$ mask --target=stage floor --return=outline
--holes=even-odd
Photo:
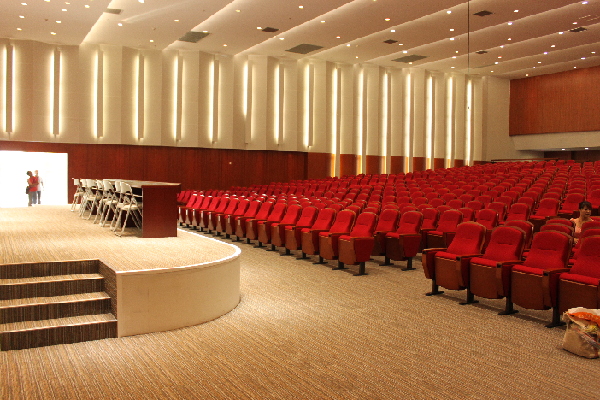
[[[0,264],[89,259],[100,259],[116,271],[130,271],[163,268],[174,268],[213,262],[233,257],[239,250],[236,246],[178,229],[178,237],[153,239],[139,237],[139,232],[134,228],[126,228],[126,234],[121,237],[116,236],[108,226],[101,227],[90,220],[80,218],[77,212],[70,212],[70,206],[43,206],[16,208],[0,208]]]

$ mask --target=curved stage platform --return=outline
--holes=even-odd
[[[138,233],[133,227],[122,237],[115,236],[108,226],[102,227],[93,223],[94,216],[89,220],[80,218],[77,212],[69,212],[69,206],[40,206],[0,210],[0,280],[3,284],[13,283],[22,278],[21,273],[24,269],[51,270],[54,277],[74,273],[66,271],[73,266],[95,264],[98,272],[102,277],[102,291],[110,297],[110,313],[116,317],[116,336],[120,337],[153,332],[170,330],[200,324],[214,319],[234,309],[240,301],[240,250],[237,246],[178,229],[178,237],[153,239],[137,237]],[[38,294],[34,297],[56,297],[56,294]],[[9,307],[18,300],[8,300]]]

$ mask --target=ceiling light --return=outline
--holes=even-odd
[[[394,29],[392,29],[391,32],[394,33],[397,31]]]
[[[508,38],[507,40],[511,41],[512,39],[513,38]]]
[[[543,63],[540,61],[538,61],[538,63]]]
[[[559,34],[563,34],[565,32],[558,32]]]
[[[144,2],[144,0],[138,0],[138,2],[143,4]]]
[[[495,62],[494,64],[499,64],[499,62]]]
[[[589,148],[587,147],[583,148],[586,150],[589,150]]]
[[[577,67],[574,67],[575,70]],[[535,68],[535,67],[534,66],[534,68]]]
[[[594,51],[592,51],[591,54],[596,54],[596,52]]]
[[[528,74],[524,75],[527,77],[530,75]]]
[[[68,10],[66,9],[62,9],[63,12],[66,12]]]
[[[305,8],[301,5],[298,7],[301,9]]]
[[[262,27],[258,26],[260,27],[255,28],[258,30],[262,30]]]
[[[451,41],[455,40],[455,38],[450,38]]]
[[[504,48],[504,45],[501,45],[500,48]]]
[[[278,39],[280,40],[284,40],[284,38],[282,37],[280,38]]]
[[[583,60],[587,59],[585,57],[581,57],[582,61]]]
[[[324,23],[327,22],[323,20],[319,22]]]
[[[358,59],[359,57],[358,56],[354,57]]]
[[[385,21],[390,21],[390,18],[385,18]]]
[[[24,16],[20,15],[19,18],[26,18]]]
[[[238,10],[235,11],[238,12],[238,13],[242,11],[238,9]]]
[[[227,47],[227,44],[223,44],[224,47]]]
[[[498,58],[502,58],[502,56],[498,56]]]
[[[90,8],[90,6],[89,5],[85,5],[85,8]]]
[[[56,21],[56,23],[60,24],[62,22],[60,21]]]
[[[512,20],[511,22],[508,22],[508,25],[512,25],[513,24]]]
[[[350,47],[352,45],[348,44],[347,43],[346,47]]]
[[[561,150],[563,151],[567,150],[563,148]]]
[[[50,0],[45,0],[45,2],[50,2]]]
[[[26,7],[27,3],[23,3],[25,2],[21,3],[21,5],[25,5]]]
[[[546,55],[549,53],[547,52],[542,53],[545,55]]]
[[[520,11],[517,9],[513,11],[516,13]]]
[[[404,45],[402,44],[404,43],[399,43],[400,46]]]
[[[458,54],[460,52],[458,50],[454,52]]]
[[[452,56],[453,59],[456,59],[458,57],[456,56]]]
[[[454,69],[456,67],[453,66],[450,68]]]
[[[582,4],[584,4],[584,5],[589,3],[587,2],[589,1],[583,1]]]
[[[403,53],[405,53],[405,54],[409,52],[406,50],[404,50]]]
[[[208,32],[207,30],[205,30],[201,32],[205,33],[209,33]]]
[[[336,38],[340,39],[341,37],[342,36],[337,36]]]
[[[574,22],[572,23],[576,25],[577,23],[578,22]]]
[[[453,32],[456,30],[454,28],[450,28],[450,31]]]
[[[123,24],[119,22],[118,25],[119,26],[121,26],[119,27],[123,26]]]
[[[17,28],[18,32],[19,31],[23,30],[21,28]]]
[[[494,70],[490,71],[492,73],[495,71],[492,71]]]
[[[449,10],[448,9],[447,14],[451,14],[452,12],[453,11]]]
[[[557,46],[554,45],[549,46],[553,48]]]
[[[51,35],[56,35],[56,32],[51,32]]]
[[[179,22],[181,20],[177,19],[175,20],[173,21],[175,22]]]
[[[155,41],[151,39],[149,41],[152,43]]]

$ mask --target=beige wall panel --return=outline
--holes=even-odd
[[[483,161],[483,149],[482,145],[483,127],[483,79],[479,77],[475,77],[473,80],[473,101],[472,146],[471,159],[475,161]]]
[[[456,74],[454,77],[455,87],[454,98],[455,106],[454,121],[455,127],[454,142],[455,140],[453,159],[465,160],[465,140],[466,118],[466,94],[467,88],[465,75]]]
[[[267,117],[267,112],[268,90],[264,89],[268,87],[267,60],[267,56],[249,56],[252,68],[252,83],[251,88],[252,106],[250,114],[251,118],[251,140],[247,145],[246,149],[253,150],[265,149],[266,143]]]
[[[193,84],[197,95],[197,132],[195,137],[197,140],[190,146],[195,146],[207,148],[213,146],[211,126],[210,122],[212,117],[212,93],[211,89],[214,83],[211,80],[213,76],[211,71],[216,56],[201,51],[199,54],[198,74],[197,75],[198,79],[197,84]],[[189,89],[190,83],[184,82],[185,91]]]
[[[278,68],[278,60],[272,57],[266,57],[266,86],[262,89],[266,91],[265,102],[265,127],[264,134],[265,146],[267,150],[278,150],[277,140],[275,137],[275,113],[276,111],[275,104],[277,96],[276,93],[276,86],[275,82],[278,78],[276,75]]]
[[[104,130],[103,137],[98,140],[98,143],[107,144],[118,144],[122,143],[121,125],[122,113],[121,99],[123,94],[122,86],[123,82],[122,68],[123,64],[122,59],[123,48],[118,46],[102,45],[101,48],[103,52],[104,61],[103,80],[104,85],[103,108],[103,120]]]
[[[8,72],[7,65],[7,58],[8,46],[10,42],[8,39],[0,39],[0,91],[3,95],[0,96],[0,140],[8,140],[9,136],[6,130],[6,125],[7,121],[6,118],[7,106],[6,97],[7,83],[6,81]]]
[[[247,58],[246,56],[234,56],[231,61],[232,63],[233,84],[232,93],[233,97],[231,101],[232,127],[232,149],[241,149],[245,148],[245,126],[244,105],[245,85],[245,80],[244,75],[246,70]]]
[[[177,144],[175,129],[176,122],[175,121],[176,116],[175,103],[176,99],[175,70],[175,63],[179,53],[176,51],[163,51],[161,59],[162,61],[161,106],[162,115],[161,122],[161,144],[167,146],[176,146]]]
[[[162,105],[162,82],[163,78],[162,67],[162,56],[160,51],[155,51],[147,50],[143,52],[144,58],[144,135],[143,139],[139,141],[139,144],[156,146],[161,145]]]
[[[340,98],[340,139],[339,154],[354,154],[354,124],[355,120],[354,93],[354,68],[349,65],[340,65],[341,83],[339,90],[341,91]]]
[[[327,153],[328,136],[329,128],[327,121],[328,112],[330,108],[329,96],[327,96],[327,86],[330,80],[327,75],[327,63],[320,60],[310,60],[314,67],[314,78],[313,87],[311,88],[313,105],[313,116],[312,120],[313,134],[313,139],[312,146],[307,150],[310,152]]]
[[[200,59],[204,53],[188,51],[181,51],[179,55],[183,61],[182,78],[181,110],[181,140],[176,145],[186,147],[206,147],[207,141],[199,138],[200,130],[205,135],[208,133],[206,127],[200,127],[200,114],[207,105],[205,99],[207,96],[206,90],[202,91],[202,95],[200,95],[199,85],[206,86],[206,82],[200,83],[203,80],[208,80],[208,60],[200,61]],[[170,81],[175,85],[175,78]]]
[[[96,45],[85,44],[80,46],[78,51],[79,67],[78,73],[79,77],[79,83],[80,103],[77,108],[77,116],[80,121],[79,126],[79,130],[75,135],[76,139],[72,143],[86,143],[91,144],[97,141],[95,121],[96,123],[96,102],[95,98],[96,92],[96,69],[99,47]],[[66,135],[72,135],[68,131]]]
[[[413,143],[412,145],[414,157],[425,157],[425,147],[426,137],[425,133],[426,105],[425,98],[426,100],[426,71],[423,69],[415,69],[411,69],[411,84],[413,88],[411,112],[413,121],[412,125],[413,129]]]
[[[138,73],[139,51],[127,47],[123,47],[122,54],[122,63],[121,72],[122,76],[121,91],[121,139],[118,143],[127,144],[138,144],[137,123],[137,89]]]
[[[213,147],[224,148],[233,148],[233,108],[234,82],[233,59],[229,56],[219,56],[219,78],[218,131],[218,140]]]
[[[298,106],[298,64],[294,61],[286,61],[280,63],[280,68],[284,68],[284,89],[282,94],[284,97],[284,108],[282,113],[284,130],[283,135],[283,141],[279,144],[279,149],[283,151],[299,151],[298,140],[299,133],[298,128],[298,121],[300,116],[297,114]]]
[[[404,105],[404,99],[403,95],[404,91],[404,76],[401,70],[393,70],[390,72],[391,86],[391,90],[390,94],[391,98],[390,117],[391,135],[391,140],[389,144],[391,156],[404,156],[404,127],[403,123]]]
[[[434,116],[433,127],[433,158],[445,158],[446,154],[446,91],[447,87],[444,74],[438,73],[432,74],[434,98],[433,111]]]
[[[44,114],[48,112],[49,104],[48,100],[49,94],[45,94],[49,78],[49,66],[51,50],[48,45],[27,41],[19,41],[14,44],[13,99],[13,132],[9,137],[13,140],[40,140],[49,141],[49,122],[44,124],[42,120]],[[44,91],[34,89],[36,84],[44,84]],[[40,135],[33,136],[33,129],[41,130]],[[43,76],[35,76],[41,74]]]
[[[365,146],[364,155],[380,155],[380,100],[381,95],[380,78],[380,67],[373,65],[365,65],[364,70],[366,81],[366,93],[363,94],[364,98],[366,114],[365,136],[364,139]]]
[[[83,77],[80,73],[81,69],[79,66],[79,46],[61,46],[61,93],[60,116],[60,132],[56,140],[60,142],[72,143],[76,143],[80,140],[80,135],[83,110],[86,104],[82,101],[84,95],[82,81]]]

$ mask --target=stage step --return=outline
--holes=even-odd
[[[41,276],[11,279],[0,279],[0,300],[39,297],[49,297],[91,292],[102,292],[103,276],[96,273],[93,274],[84,274]]]
[[[24,321],[44,320],[58,318],[76,316],[88,314],[103,314],[111,312],[110,296],[103,292],[94,292],[50,297],[41,297],[1,300],[0,303],[0,323],[6,323]]]
[[[85,315],[44,320],[15,322],[0,324],[0,351],[16,350],[60,344],[66,344],[117,337],[117,322],[113,314]]]

